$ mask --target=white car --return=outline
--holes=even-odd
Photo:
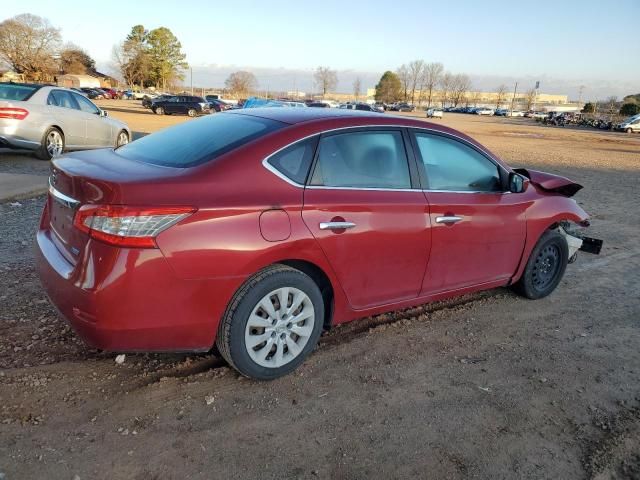
[[[495,112],[493,109],[484,107],[483,108],[479,108],[474,112],[478,115],[484,115],[493,116]]]
[[[134,92],[133,95],[134,99],[139,100],[141,100],[146,97],[149,98],[153,98],[151,99],[158,97],[158,94],[154,92],[145,92],[137,91],[139,92]]]
[[[429,118],[443,118],[443,112],[441,109],[435,108],[429,108],[426,112],[426,116]]]
[[[616,129],[628,133],[640,132],[640,114],[634,116],[627,119],[621,123],[617,125]]]
[[[519,111],[513,110],[515,111],[507,111],[505,114],[505,116],[518,117],[524,117],[525,115],[523,111]]]

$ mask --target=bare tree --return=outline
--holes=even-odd
[[[440,89],[440,100],[443,109],[446,106],[450,99],[451,93],[454,86],[455,79],[453,74],[447,72],[443,74],[441,79],[439,83]]]
[[[465,74],[457,74],[453,76],[451,88],[451,98],[455,108],[456,107],[465,100],[464,99],[471,87],[471,82],[469,77]]]
[[[356,78],[353,83],[353,89],[355,100],[358,101],[358,99],[361,93],[361,81],[360,77],[356,77]]]
[[[472,93],[470,97],[470,103],[472,103],[474,107],[477,107],[480,102],[482,98],[481,92],[476,91]]]
[[[231,73],[225,81],[226,88],[235,96],[242,98],[246,97],[254,90],[258,87],[258,81],[253,73],[245,71],[236,71],[238,72]]]
[[[53,27],[47,19],[31,14],[21,14],[0,23],[0,59],[8,63],[15,72],[24,74],[29,77],[38,80],[49,74],[55,73],[57,69],[53,58],[60,48],[61,38],[59,29]]]
[[[400,81],[404,101],[407,101],[410,82],[410,75],[409,68],[404,64],[397,69],[396,74]]]
[[[506,101],[507,94],[508,92],[508,88],[506,85],[502,84],[497,88],[496,93],[496,98],[495,96],[496,103],[496,109],[499,109],[502,104]]]
[[[314,74],[315,83],[321,88],[323,97],[328,93],[333,90],[334,90],[337,84],[338,80],[336,71],[332,70],[328,67],[318,66]]]
[[[535,88],[532,88],[525,92],[526,111],[530,111],[532,107],[535,102],[537,93]]]
[[[432,102],[434,90],[435,90],[443,74],[443,65],[440,63],[429,63],[424,66],[420,90],[422,97],[422,92],[426,90],[427,98],[427,108],[430,108]]]
[[[423,74],[425,63],[423,60],[415,60],[410,62],[408,66],[408,71],[409,87],[411,91],[411,104],[415,104],[415,98],[416,90],[418,90],[420,85],[420,81]]]
[[[611,116],[612,115],[618,110],[617,105],[618,100],[617,96],[611,96],[607,98],[606,103],[608,108],[608,112]]]

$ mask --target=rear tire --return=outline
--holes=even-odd
[[[219,326],[216,343],[219,352],[228,363],[244,376],[259,380],[270,380],[286,375],[298,367],[316,346],[322,331],[324,320],[324,305],[322,295],[316,283],[306,274],[298,270],[282,265],[274,265],[258,273],[245,282],[232,299]]]
[[[195,117],[197,114],[196,110],[192,108],[187,111],[187,115],[190,117]]]
[[[39,159],[48,161],[60,155],[64,152],[65,144],[64,136],[58,128],[54,127],[50,127],[46,131],[42,139],[40,148],[35,153],[36,157]]]
[[[552,293],[560,282],[565,272],[568,261],[568,246],[565,237],[556,230],[547,230],[542,236],[532,251],[522,276],[514,286],[514,290],[523,296],[530,299],[540,299]]]

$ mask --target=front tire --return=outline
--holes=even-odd
[[[127,144],[130,142],[129,135],[125,130],[123,130],[119,132],[119,133],[116,140],[116,144],[115,147],[117,148]]]
[[[189,117],[193,117],[197,116],[197,113],[195,109],[192,108],[187,111],[187,114]]]
[[[532,251],[522,276],[518,282],[514,285],[514,289],[523,296],[530,299],[537,299],[542,298],[552,293],[560,282],[565,272],[568,261],[568,246],[565,237],[556,230],[547,230],[542,236]]]
[[[315,282],[303,272],[283,265],[273,265],[250,278],[236,293],[227,309],[218,330],[216,345],[221,354],[230,365],[243,375],[258,380],[270,380],[286,375],[298,367],[315,347],[321,334],[324,321],[324,304],[320,290]]]
[[[165,113],[163,107],[162,107],[159,106],[154,109],[154,113],[156,113],[158,115],[163,115]]]
[[[49,127],[43,136],[40,148],[35,153],[39,159],[48,161],[63,154],[65,146],[64,136],[60,130],[55,127]]]
[[[628,134],[631,134],[633,132],[631,128],[628,128],[624,131]]]

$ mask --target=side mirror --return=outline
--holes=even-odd
[[[526,186],[526,179],[521,175],[512,171],[509,175],[508,184],[509,182],[509,191],[513,193],[521,193],[525,190]]]
[[[102,117],[106,117],[108,116],[108,112],[106,111],[101,109],[99,115]]]

